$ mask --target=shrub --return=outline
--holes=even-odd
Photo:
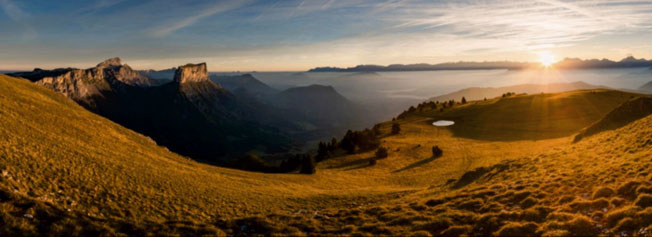
[[[512,222],[510,223],[505,225],[499,230],[495,233],[495,235],[500,236],[534,236],[536,231],[538,227],[537,224],[531,222],[521,223]]]
[[[433,146],[432,149],[432,151],[433,157],[437,158],[442,156],[443,154],[443,150],[441,149],[437,146]]]
[[[397,123],[393,123],[392,126],[391,130],[391,134],[395,135],[400,133],[401,129],[400,126],[401,125]]]
[[[602,187],[600,188],[594,192],[593,197],[593,199],[596,199],[604,197],[610,197],[615,194],[615,191],[612,189],[608,187]]]
[[[372,159],[369,160],[369,165],[372,166],[377,164],[377,160],[372,158]]]
[[[466,98],[464,97],[462,97],[461,103],[464,104],[468,103],[467,102]]]
[[[595,226],[593,222],[587,217],[583,216],[578,216],[571,221],[567,223],[566,224],[566,230],[568,230],[572,235],[591,236],[596,236],[601,232],[599,228]]]
[[[650,207],[652,207],[652,195],[648,194],[643,194],[639,195],[635,202],[635,206],[636,205],[643,208]]]
[[[637,188],[641,185],[641,182],[637,181],[629,181],[621,185],[617,190],[617,192],[620,196],[625,198],[631,200],[636,198],[636,192]]]
[[[471,230],[471,227],[467,225],[463,225],[465,226],[452,226],[447,229],[441,233],[441,236],[459,236],[463,235],[467,233]]]
[[[385,158],[388,157],[388,152],[386,148],[384,147],[380,147],[380,149],[379,147],[375,153],[375,157],[379,159]]]

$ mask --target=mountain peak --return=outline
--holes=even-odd
[[[174,81],[179,83],[194,82],[208,81],[209,80],[206,63],[201,63],[197,64],[188,64],[178,67],[175,73]]]
[[[98,64],[97,63],[97,67],[105,67],[120,66],[122,65],[121,60],[119,57],[114,57],[112,58],[106,59],[106,60]]]

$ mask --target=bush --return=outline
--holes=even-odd
[[[442,156],[443,154],[443,150],[442,150],[437,146],[433,146],[432,149],[432,153],[434,158],[437,158]]]
[[[380,147],[380,149],[379,147],[375,153],[375,157],[379,159],[385,158],[388,157],[388,152],[386,148],[384,147]]]
[[[514,222],[510,222],[502,227],[502,228],[495,233],[496,236],[534,236],[538,227],[539,226],[535,223],[530,222],[520,223]]]
[[[639,195],[635,202],[635,205],[645,208],[648,207],[652,207],[652,195],[648,194],[642,194],[640,195]]]
[[[393,123],[392,126],[391,130],[391,134],[395,135],[400,133],[401,129],[399,124],[397,123]]]
[[[604,197],[610,197],[615,194],[615,191],[612,189],[608,187],[602,187],[595,191],[593,195],[593,199],[596,199]]]

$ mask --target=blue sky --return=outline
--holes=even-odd
[[[536,61],[541,53],[559,58],[568,57],[619,59],[631,55],[652,59],[652,1],[599,0],[573,1],[547,0],[523,1],[502,0],[422,1],[412,0],[368,1],[346,0],[303,1],[285,0],[250,1],[92,0],[81,1],[23,0],[0,0],[0,69],[30,69],[34,67],[49,68],[66,66],[89,67],[106,58],[118,56],[133,67],[163,69],[191,62],[207,62],[211,71],[256,70],[262,71],[303,70],[317,66],[353,66],[359,64],[434,63],[453,61],[491,61],[495,60]]]

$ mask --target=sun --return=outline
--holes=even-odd
[[[552,66],[556,61],[555,57],[554,56],[551,52],[548,51],[538,52],[539,56],[539,61],[545,68]]]

